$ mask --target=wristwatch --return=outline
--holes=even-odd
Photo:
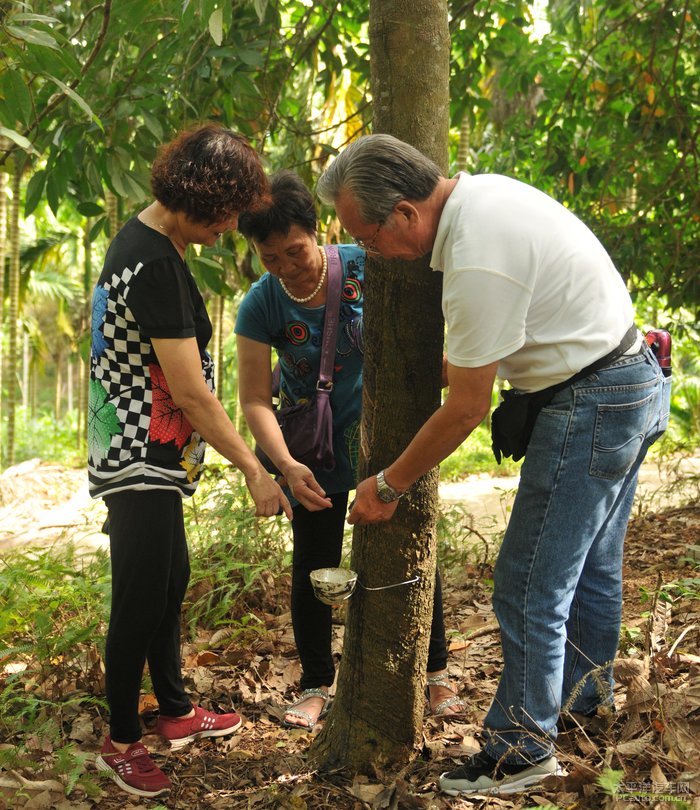
[[[404,493],[399,493],[386,482],[385,477],[385,471],[383,470],[376,475],[377,489],[377,493],[380,500],[385,503],[390,503],[397,500],[402,497]]]

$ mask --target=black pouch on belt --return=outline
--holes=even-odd
[[[491,418],[492,448],[496,460],[500,465],[502,457],[512,457],[515,462],[524,457],[533,430],[539,413],[552,399],[557,392],[598,370],[606,367],[623,355],[633,345],[639,334],[637,327],[633,325],[628,330],[617,347],[603,357],[583,369],[568,379],[557,384],[533,393],[521,393],[511,389],[502,390],[503,400],[494,411]]]
[[[503,400],[492,414],[491,424],[492,436],[492,447],[496,460],[500,465],[501,457],[511,456],[515,462],[524,457],[538,414],[551,400],[556,392],[547,387],[539,392],[529,393],[519,393],[511,389],[502,391]]]

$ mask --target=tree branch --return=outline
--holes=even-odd
[[[79,76],[67,86],[72,90],[77,87],[102,48],[105,40],[111,14],[112,0],[105,0],[103,7],[103,14],[101,28],[92,50],[82,67]],[[59,92],[35,119],[33,123],[22,133],[26,138],[38,127],[40,123],[58,107],[66,98],[66,92]],[[19,148],[17,144],[13,144],[10,148],[4,151],[0,160],[0,166],[4,165],[8,157]],[[88,17],[96,7],[88,11]]]

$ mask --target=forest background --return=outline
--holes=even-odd
[[[148,176],[155,150],[181,128],[206,120],[216,120],[249,136],[270,169],[293,168],[312,186],[329,159],[356,135],[372,130],[367,1],[243,0],[120,0],[25,3],[0,0],[0,459],[3,470],[31,457],[84,468],[91,294],[109,239],[150,198]],[[523,179],[562,201],[591,227],[612,255],[633,296],[640,326],[667,328],[674,338],[673,418],[663,453],[693,452],[700,427],[700,354],[697,319],[700,296],[700,191],[698,134],[700,130],[699,11],[691,0],[555,0],[534,4],[513,0],[450,2],[450,171],[499,172]],[[215,328],[212,350],[217,364],[217,392],[240,429],[232,330],[238,300],[262,270],[245,242],[234,232],[213,248],[191,249],[188,260],[205,295]],[[201,626],[219,627],[232,598],[247,592],[271,550],[266,532],[241,580],[194,604],[188,620],[193,638]],[[493,472],[486,429],[441,467],[443,479],[481,470]],[[35,667],[66,658],[104,619],[96,614],[80,630],[62,628]],[[13,615],[2,612],[6,657],[27,656],[18,639],[33,639],[15,606]],[[22,703],[3,675],[4,716],[41,721],[44,703]],[[321,209],[322,238],[329,242],[344,238],[331,210]],[[231,506],[211,487],[220,517]],[[240,543],[255,530],[248,524],[235,527]],[[240,622],[252,621],[243,608]]]

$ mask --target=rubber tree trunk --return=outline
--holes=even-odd
[[[434,588],[438,470],[433,470],[415,485],[401,502],[391,523],[355,529],[351,564],[365,587],[380,587],[419,577],[417,583],[374,592],[358,586],[349,604],[336,699],[326,724],[311,748],[311,760],[319,767],[347,766],[371,773],[373,763],[400,765],[408,761],[419,742],[424,708],[424,687]],[[376,473],[396,458],[439,404],[444,328],[441,311],[441,277],[430,270],[428,258],[410,263],[367,261],[365,292],[365,350],[361,452],[362,476]],[[434,159],[447,174],[449,111],[449,39],[447,5],[443,0],[384,0],[370,4],[370,39],[374,132],[388,132],[410,143]]]

